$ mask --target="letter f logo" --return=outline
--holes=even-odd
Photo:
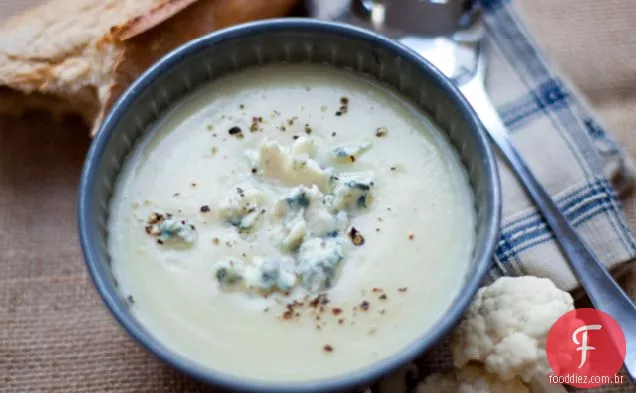
[[[586,325],[579,328],[574,331],[572,337],[573,342],[578,345],[582,345],[575,350],[581,351],[581,362],[578,368],[580,368],[585,364],[586,360],[587,352],[597,348],[587,345],[588,341],[588,330],[601,330],[603,326],[599,324],[597,325]],[[578,340],[577,335],[582,332],[582,339],[580,343]]]

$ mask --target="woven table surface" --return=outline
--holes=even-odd
[[[212,390],[178,373],[140,349],[114,321],[95,292],[83,264],[76,231],[75,203],[81,166],[90,141],[87,129],[78,122],[53,123],[46,116],[30,115],[21,119],[0,117],[0,392],[201,392]],[[633,18],[636,14],[636,2],[617,0],[519,0],[536,38],[553,61],[587,98],[608,129],[614,133],[632,156],[636,156],[636,37]],[[0,0],[0,19],[5,18],[42,0]],[[620,281],[636,299],[636,267],[634,263]],[[623,203],[632,228],[636,228],[636,194],[624,198]],[[635,385],[602,387],[591,391],[616,393],[636,392]]]

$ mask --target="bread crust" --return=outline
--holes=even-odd
[[[200,0],[169,0],[150,10],[145,14],[139,15],[122,25],[112,27],[111,32],[115,38],[122,40],[127,40],[145,32],[160,24],[192,4]]]
[[[96,133],[103,118],[130,83],[146,69],[169,51],[190,40],[228,26],[253,20],[286,15],[298,0],[99,0],[97,6],[95,0],[53,0],[11,19],[0,26],[0,113],[20,114],[32,109],[45,110],[59,117],[69,114],[80,115],[91,128],[91,136]],[[57,31],[60,35],[45,35]],[[16,43],[23,42],[20,48]]]

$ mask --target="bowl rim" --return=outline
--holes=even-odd
[[[116,102],[103,122],[88,151],[81,175],[77,205],[77,218],[80,242],[84,260],[92,280],[100,296],[115,319],[139,345],[166,363],[184,373],[213,386],[234,391],[252,391],[278,393],[306,393],[351,390],[369,383],[387,374],[430,349],[456,326],[491,265],[493,252],[499,229],[501,212],[501,189],[496,162],[486,135],[473,109],[452,82],[430,63],[411,49],[398,42],[361,28],[337,22],[303,18],[279,18],[246,23],[217,31],[185,43],[164,56],[138,77]],[[393,355],[361,369],[332,378],[319,380],[276,382],[248,379],[222,372],[195,362],[167,348],[140,326],[122,304],[116,288],[109,285],[105,267],[100,261],[98,240],[91,230],[96,224],[96,219],[93,215],[95,202],[92,197],[92,188],[98,179],[99,163],[113,135],[122,116],[145,89],[152,85],[164,71],[177,65],[184,59],[196,54],[217,43],[264,32],[286,31],[291,29],[338,35],[342,37],[367,41],[400,55],[404,60],[432,77],[438,85],[448,93],[452,101],[464,115],[475,135],[481,163],[486,174],[487,187],[485,191],[488,204],[484,217],[486,230],[482,247],[475,246],[482,251],[472,257],[476,266],[474,274],[468,276],[465,284],[454,300],[451,307],[431,328],[415,339],[411,345]]]

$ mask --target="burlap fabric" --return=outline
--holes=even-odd
[[[76,188],[83,158],[89,143],[86,129],[74,121],[55,125],[45,116],[32,115],[24,119],[0,118],[0,392],[207,392],[211,390],[164,365],[142,350],[115,324],[95,292],[83,266],[76,233],[75,210]],[[520,0],[536,38],[552,58],[588,98],[608,128],[614,132],[632,155],[636,156],[636,114],[632,111],[636,106],[636,37],[633,27],[636,3],[619,0],[559,0]],[[38,0],[0,0],[0,17],[6,17],[15,10]],[[621,281],[636,299],[636,267],[632,267]],[[426,356],[423,362],[427,369],[436,369],[447,361],[438,356],[441,350]],[[623,201],[632,226],[636,228],[636,195]],[[601,392],[636,392],[634,385],[622,385],[591,390]]]

